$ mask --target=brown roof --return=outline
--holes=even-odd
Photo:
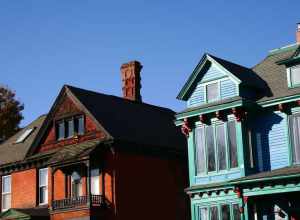
[[[4,142],[0,145],[0,166],[4,164],[11,163],[23,160],[25,157],[30,148],[32,143],[36,136],[40,128],[46,117],[46,115],[42,115],[30,124],[22,129],[10,138]],[[20,143],[16,143],[16,140],[27,130],[32,128],[34,128],[34,130],[30,134],[24,141]]]

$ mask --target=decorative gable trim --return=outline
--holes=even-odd
[[[109,133],[95,118],[88,110],[77,98],[71,91],[68,87],[67,85],[64,85],[56,99],[49,112],[41,128],[36,136],[36,138],[26,156],[26,157],[32,155],[35,151],[37,147],[41,144],[42,139],[46,133],[48,128],[53,120],[55,112],[56,112],[63,100],[66,96],[70,98],[71,100],[78,108],[82,112],[92,119],[93,123],[96,125],[97,129],[101,130],[105,135],[106,139],[113,139],[113,138]]]
[[[187,101],[189,97],[194,89],[196,88],[198,81],[200,81],[209,67],[213,64],[232,79],[238,84],[242,81],[224,67],[208,54],[205,54],[201,59],[183,87],[179,94],[178,93],[177,99],[183,100]]]

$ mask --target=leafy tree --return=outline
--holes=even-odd
[[[7,87],[3,86],[0,85],[0,142],[10,137],[16,133],[19,129],[19,126],[20,122],[23,118],[21,111],[24,109],[24,105],[19,102],[15,97],[15,92],[14,92]]]

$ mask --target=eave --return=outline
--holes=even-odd
[[[176,114],[176,124],[180,124],[181,123],[177,121],[183,120],[183,119],[192,117],[204,114],[207,114],[219,111],[223,111],[225,110],[243,106],[246,107],[254,105],[254,103],[248,100],[242,99],[243,98],[235,100],[228,102],[226,102],[222,104],[219,104],[207,107],[199,106],[199,107],[187,109],[184,111]]]

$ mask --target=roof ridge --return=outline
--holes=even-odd
[[[86,89],[70,85],[64,85],[64,87],[66,87],[70,89],[70,90],[74,89],[81,90],[87,92],[93,93],[95,94],[104,96],[109,97],[120,100],[120,101],[132,104],[138,105],[142,105],[157,109],[163,111],[169,111],[175,113],[173,110],[166,107],[159,106],[143,102],[134,101],[123,98],[115,95],[111,95],[99,92]]]

